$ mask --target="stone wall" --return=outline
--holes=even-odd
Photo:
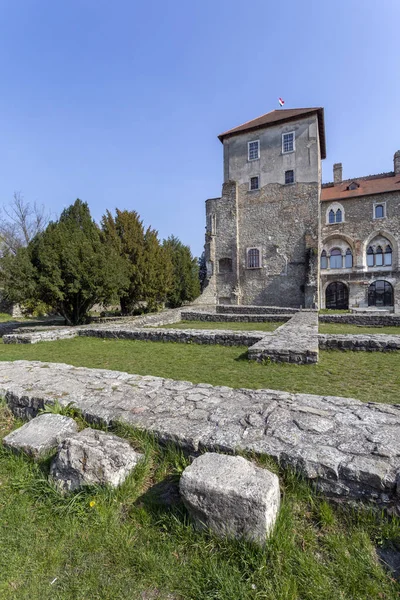
[[[258,342],[248,349],[248,355],[250,360],[262,361],[283,362],[302,364],[317,363],[319,353],[318,338],[318,315],[316,311],[311,312],[301,311],[295,315],[286,323],[270,334],[265,336]]]
[[[338,350],[361,351],[380,351],[384,352],[391,351],[400,350],[400,335],[372,334],[318,334],[319,348],[325,350]]]
[[[342,501],[368,501],[400,513],[400,406],[366,403],[350,398],[290,393],[272,390],[233,389],[225,386],[214,386],[98,369],[77,368],[69,365],[45,363],[37,362],[0,362],[0,392],[16,416],[30,419],[45,405],[57,400],[64,406],[73,402],[88,422],[109,425],[121,422],[152,433],[162,442],[174,442],[190,453],[197,453],[206,450],[233,453],[243,451],[271,456],[282,465],[293,468],[329,497]]]
[[[220,304],[216,306],[216,314],[240,314],[244,315],[251,314],[261,315],[266,314],[286,314],[293,315],[301,309],[273,306],[244,305],[234,306]]]
[[[399,256],[400,224],[400,192],[388,192],[382,194],[340,199],[340,204],[343,214],[343,222],[331,224],[327,223],[330,206],[335,204],[339,206],[338,202],[324,201],[321,205],[321,247],[329,253],[330,249],[339,248],[344,252],[346,248],[350,248],[353,255],[353,267],[338,269],[321,269],[321,307],[325,308],[325,293],[327,285],[335,281],[342,281],[349,289],[349,306],[355,306],[364,307],[368,306],[368,289],[370,284],[377,280],[385,280],[392,284],[395,292],[395,305],[397,296],[399,302],[400,291],[395,287],[400,285]],[[380,267],[367,267],[366,252],[370,243],[374,244],[374,237],[378,240],[386,239],[392,249],[392,265]],[[376,219],[374,215],[374,208],[375,204],[383,204],[385,208],[385,217]],[[354,180],[362,182],[362,178]]]
[[[262,331],[252,331],[214,330],[178,329],[146,329],[142,328],[134,329],[122,329],[114,328],[110,329],[102,328],[95,328],[91,329],[79,329],[79,336],[95,337],[117,339],[126,339],[144,341],[162,342],[208,344],[216,344],[226,346],[251,346],[268,334]]]
[[[246,323],[251,322],[285,322],[289,320],[292,315],[286,314],[220,314],[204,312],[196,312],[192,311],[188,312],[182,311],[181,316],[182,320],[187,321],[219,322],[233,322],[237,323],[240,322]]]
[[[368,326],[374,327],[379,326],[398,326],[400,335],[400,316],[384,314],[380,315],[352,314],[348,314],[319,314],[319,321],[323,323],[340,323],[353,325]]]

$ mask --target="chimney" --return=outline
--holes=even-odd
[[[342,183],[342,163],[337,163],[333,165],[333,169],[334,183],[335,185],[338,184]],[[400,154],[399,156],[399,168],[400,166]]]
[[[400,174],[400,150],[398,150],[394,155],[394,169],[395,175],[396,175]]]

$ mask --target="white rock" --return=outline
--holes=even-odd
[[[205,453],[184,470],[180,482],[180,490],[184,503],[198,528],[203,529],[210,529],[222,537],[244,538],[262,545],[273,528],[277,517],[280,503],[280,494],[278,477],[266,469],[260,468],[241,457],[212,453]]]

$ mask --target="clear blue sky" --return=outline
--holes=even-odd
[[[330,181],[333,162],[343,162],[345,178],[392,170],[393,153],[400,148],[400,0],[251,0],[1,0],[0,92],[0,202],[7,203],[16,189],[28,200],[45,204],[56,215],[78,197],[88,202],[94,218],[99,221],[106,208],[134,209],[164,237],[174,233],[199,256],[204,240],[204,199],[220,195],[222,180],[222,146],[216,136],[223,131],[278,107],[277,97],[285,98],[285,108],[323,106],[325,111],[328,158],[324,162],[323,181]]]

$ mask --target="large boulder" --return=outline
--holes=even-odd
[[[200,529],[209,529],[223,537],[243,538],[262,545],[274,527],[280,504],[279,478],[269,471],[259,467],[239,456],[230,456],[214,453],[206,453],[194,460],[192,464],[185,469],[180,480],[180,490],[183,501],[196,525]]]
[[[72,491],[84,485],[109,485],[115,488],[122,483],[144,455],[135,452],[128,442],[115,435],[88,428],[79,433],[64,440],[59,447],[58,452],[51,465],[50,474],[61,490],[66,491]]]
[[[57,414],[47,413],[38,416],[6,436],[3,440],[3,444],[7,447],[15,451],[22,451],[36,459],[44,457],[55,451],[58,445],[68,436],[77,432],[78,428],[76,423],[72,418]]]

